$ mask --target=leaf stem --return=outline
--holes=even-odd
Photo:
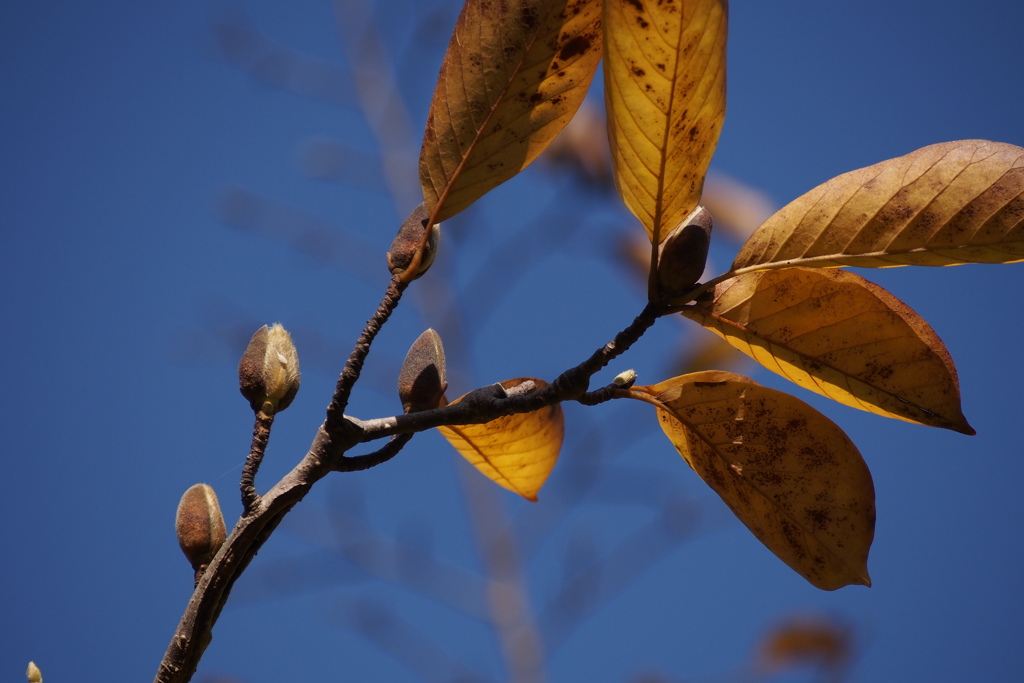
[[[721,282],[754,272],[769,270],[776,270],[797,267],[824,268],[839,268],[847,266],[874,267],[892,267],[911,264],[890,261],[883,266],[879,266],[876,262],[897,255],[905,255],[925,252],[925,249],[910,249],[899,252],[887,251],[878,251],[853,254],[836,253],[820,255],[811,257],[803,256],[786,260],[761,263],[730,270],[698,286],[686,294],[687,300],[674,300],[673,305],[682,305],[694,300]],[[870,263],[862,263],[863,259]]]

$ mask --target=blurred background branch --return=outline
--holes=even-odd
[[[589,616],[693,537],[723,524],[657,472],[615,457],[616,434],[628,423],[621,415],[598,419],[581,410],[565,444],[557,477],[543,491],[544,505],[508,505],[505,493],[467,467],[459,467],[459,481],[479,566],[465,566],[436,557],[430,539],[444,533],[433,516],[419,516],[397,536],[380,528],[363,504],[358,478],[340,481],[331,507],[301,506],[284,527],[317,551],[252,566],[247,590],[236,591],[235,600],[252,602],[335,585],[343,596],[325,610],[328,622],[354,631],[427,681],[496,680],[474,669],[441,633],[426,632],[401,616],[399,605],[411,595],[429,599],[489,627],[494,632],[504,671],[498,679],[526,682],[546,680],[546,663],[586,622]],[[640,285],[646,280],[647,249],[640,233],[638,249],[613,187],[602,113],[588,101],[531,172],[559,189],[531,208],[531,220],[508,231],[475,207],[444,225],[443,254],[431,277],[415,284],[421,316],[442,332],[449,359],[449,374],[462,387],[481,383],[474,368],[486,364],[486,358],[474,358],[481,343],[474,331],[484,328],[521,281],[537,276],[533,265],[560,252],[577,257],[582,235],[602,221],[627,246],[620,250],[597,248],[592,255]],[[301,151],[302,167],[311,178],[369,191],[386,186],[397,216],[420,200],[415,157],[419,136],[393,64],[403,61],[382,38],[375,7],[366,2],[334,2],[338,34],[350,70],[303,55],[268,38],[242,13],[222,16],[213,26],[220,58],[272,86],[360,112],[372,132],[371,152],[325,138],[313,138]],[[275,240],[320,262],[371,282],[379,278],[380,253],[354,232],[241,188],[226,189],[218,205],[218,217],[231,227]],[[764,194],[720,173],[710,177],[703,201],[719,219],[720,232],[738,245],[775,207]],[[665,364],[677,372],[740,366],[745,361],[727,345],[698,330],[670,352]],[[416,38],[438,31],[444,11],[425,11],[408,30]],[[367,382],[386,394],[397,372],[391,358]],[[369,599],[359,594],[368,579],[393,585],[389,597]],[[606,533],[624,507],[640,521],[614,534]],[[329,364],[315,346],[312,352],[317,371],[331,371]],[[495,237],[469,248],[470,231]],[[467,306],[460,297],[467,291],[487,306]],[[460,255],[471,263],[459,271]]]

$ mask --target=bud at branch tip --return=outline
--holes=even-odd
[[[402,275],[413,263],[416,256],[420,254],[419,262],[413,277],[402,279],[409,283],[425,274],[432,264],[435,258],[440,238],[440,223],[430,226],[428,233],[426,223],[429,219],[429,214],[424,204],[419,204],[403,223],[387,254],[387,264],[392,275]],[[420,255],[421,245],[423,250]]]
[[[671,232],[660,245],[658,252],[657,274],[658,296],[666,298],[685,293],[703,276],[709,249],[712,229],[712,216],[703,206],[698,206]]]
[[[444,350],[439,335],[432,329],[428,329],[420,335],[410,348],[401,369],[398,382],[398,392],[405,412],[410,413],[439,407],[447,388]]]
[[[208,565],[226,540],[226,527],[216,494],[208,484],[195,484],[187,490],[180,500],[176,516],[176,531],[179,545],[195,571],[199,572]]]
[[[300,383],[300,373],[297,352],[289,334],[282,325],[276,323],[270,327],[264,325],[252,337],[240,361],[238,368],[240,391],[249,402],[254,412],[262,411],[272,414],[285,410],[296,396]]]
[[[629,369],[616,376],[613,380],[613,385],[620,388],[627,388],[631,387],[637,378],[637,374],[634,369]]]

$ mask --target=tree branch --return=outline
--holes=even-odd
[[[350,457],[342,455],[339,463],[335,464],[333,470],[342,472],[360,471],[374,467],[391,459],[412,439],[415,433],[403,433],[393,436],[387,444],[376,451],[368,454]]]
[[[182,683],[190,679],[212,637],[212,630],[234,583],[290,509],[328,472],[361,470],[385,462],[397,454],[414,433],[442,425],[481,424],[505,415],[535,411],[545,406],[569,400],[586,400],[589,379],[638,340],[666,310],[649,303],[630,325],[581,364],[562,373],[546,388],[521,395],[517,387],[507,391],[498,384],[477,389],[457,403],[438,409],[362,422],[342,414],[373,340],[398,303],[405,286],[394,276],[382,302],[364,329],[341,374],[325,420],[303,460],[263,497],[250,498],[253,507],[240,519],[198,583],[158,671],[154,683]],[[355,445],[390,436],[394,438],[377,452],[348,459],[343,455]],[[254,474],[257,463],[247,463],[245,475]],[[255,431],[260,432],[259,419]]]
[[[570,400],[588,402],[594,394],[599,394],[603,389],[588,395],[589,379],[633,345],[664,313],[660,307],[649,304],[626,329],[580,364],[565,371],[542,390],[520,396],[513,388],[508,394],[496,383],[469,393],[459,401],[441,408],[385,418],[359,421],[349,417],[361,432],[360,441],[367,441],[403,433],[414,433],[445,425],[482,424],[507,415],[536,411],[546,406]]]
[[[310,450],[300,463],[266,494],[248,516],[240,518],[226,541],[212,561],[194,591],[157,672],[155,683],[180,683],[190,680],[202,656],[212,639],[212,630],[234,583],[290,509],[305,496],[313,484],[329,472],[326,455],[336,447],[321,427]]]

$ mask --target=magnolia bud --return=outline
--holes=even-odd
[[[393,275],[400,275],[408,268],[419,249],[429,216],[424,204],[419,204],[403,223],[387,254],[387,262],[389,270]],[[420,277],[429,269],[435,258],[440,237],[440,223],[431,226],[425,249],[413,279]]]
[[[226,539],[226,528],[217,497],[213,489],[208,484],[196,484],[189,488],[182,497],[177,510],[176,521],[176,529],[179,545],[195,571],[199,572],[202,567],[208,565]]]
[[[26,674],[28,683],[43,683],[42,675],[40,670],[34,662],[30,661],[27,668]]]
[[[262,410],[272,413],[280,412],[289,406],[299,389],[300,375],[297,352],[289,334],[280,324],[276,323],[269,327],[265,325],[255,333],[241,359],[238,367],[240,391],[255,412]]]
[[[420,335],[410,348],[401,369],[398,381],[398,393],[406,413],[438,408],[447,386],[446,380],[445,357],[440,337],[433,329],[428,329]]]
[[[682,293],[692,287],[699,279],[704,271],[708,253],[712,228],[711,214],[703,206],[698,206],[665,239],[659,247],[658,272],[659,295],[670,296]]]

